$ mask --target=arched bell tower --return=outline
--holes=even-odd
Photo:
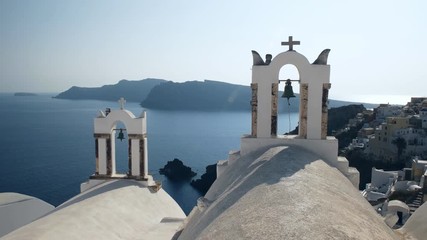
[[[326,139],[327,133],[327,106],[328,94],[330,86],[330,66],[326,64],[327,56],[329,49],[322,52],[318,59],[311,64],[303,55],[293,50],[293,45],[299,45],[300,41],[293,41],[291,35],[288,42],[282,42],[282,45],[289,45],[289,50],[278,55],[271,60],[271,55],[267,55],[265,63],[256,51],[252,51],[254,60],[252,68],[252,98],[251,102],[252,110],[252,131],[251,136],[257,138],[277,138],[278,94],[279,74],[282,67],[288,64],[295,66],[299,72],[300,98],[299,127],[299,132],[298,137],[304,139]]]
[[[251,87],[252,91],[251,105],[252,109],[252,125],[251,134],[245,135],[241,138],[241,146],[240,151],[234,151],[230,156],[226,164],[222,162],[217,164],[220,174],[225,167],[233,164],[234,160],[251,153],[267,149],[276,146],[291,146],[300,147],[310,152],[317,154],[320,158],[339,170],[352,182],[356,188],[359,184],[359,172],[355,169],[350,167],[346,158],[337,156],[338,150],[338,140],[332,136],[327,136],[328,97],[330,86],[330,67],[327,63],[327,59],[330,49],[324,49],[313,63],[309,63],[307,58],[293,49],[293,45],[299,45],[300,41],[293,41],[291,35],[288,41],[281,44],[289,46],[289,50],[281,53],[273,58],[269,53],[264,61],[256,51],[252,51],[253,56],[252,77]],[[298,70],[300,90],[299,123],[299,130],[298,135],[277,135],[278,97],[278,86],[280,81],[279,76],[281,68],[287,64],[295,66]]]
[[[100,111],[98,116],[94,121],[94,131],[96,154],[96,169],[95,174],[91,177],[92,179],[117,178],[128,178],[140,180],[144,180],[148,179],[148,156],[147,151],[146,120],[146,111],[142,112],[141,117],[135,117],[133,113],[125,109],[124,108],[125,101],[122,97],[119,101],[120,105],[120,109],[109,110],[108,108],[106,112]],[[129,165],[128,173],[125,175],[116,173],[114,136],[115,138],[116,124],[121,121],[124,125],[126,129],[120,129],[127,132],[129,148],[128,147]]]

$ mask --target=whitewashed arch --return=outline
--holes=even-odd
[[[122,109],[117,110],[112,110],[107,116],[100,114],[102,116],[95,119],[95,133],[106,134],[111,133],[112,129],[116,127],[117,122],[122,122],[125,126],[128,134],[141,134],[146,133],[146,127],[144,123],[144,114],[141,118],[136,118],[134,114],[128,110]]]
[[[271,70],[273,74],[274,72],[273,76],[276,75],[275,79],[279,81],[279,74],[282,67],[289,64],[295,66],[298,71],[301,80],[307,77],[307,72],[309,69],[311,65],[307,59],[301,54],[295,51],[288,51],[286,52],[281,53],[274,58],[270,64]]]

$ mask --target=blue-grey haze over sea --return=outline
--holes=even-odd
[[[0,101],[0,192],[16,192],[34,196],[57,206],[80,192],[80,184],[95,172],[95,152],[93,132],[93,120],[101,109],[119,107],[117,102],[89,100],[69,100],[55,99],[49,94],[34,96],[16,97],[11,94],[1,93]],[[178,183],[170,181],[158,173],[158,169],[175,158],[182,160],[184,164],[191,167],[198,175],[193,179],[198,179],[205,171],[206,166],[227,158],[228,151],[240,149],[240,136],[250,133],[251,112],[209,112],[163,111],[147,109],[147,123],[149,172],[157,180],[162,181],[163,187],[177,202],[188,215],[200,194],[186,182]],[[116,140],[116,163],[118,172],[127,172],[127,141]],[[279,116],[279,133],[289,132],[288,115],[284,114]],[[137,116],[144,110],[138,103],[127,103],[125,107]],[[297,125],[298,113],[291,113],[291,129]]]

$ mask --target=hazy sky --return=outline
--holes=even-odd
[[[293,48],[306,56],[311,63],[323,49],[330,48],[331,84],[330,98],[376,102],[404,103],[410,99],[400,96],[427,96],[427,5],[427,1],[272,1],[264,0],[220,1],[182,0],[178,1],[144,0],[133,1],[119,0],[26,0],[0,0],[0,92],[28,91],[33,92],[61,92],[73,86],[92,87],[115,83],[122,79],[137,80],[147,78],[160,78],[178,82],[209,79],[245,85],[249,85],[251,81],[252,50],[256,50],[263,56],[269,52],[274,56],[288,49],[279,44],[291,35],[302,44]],[[284,71],[283,76],[295,76],[295,70],[290,67]]]

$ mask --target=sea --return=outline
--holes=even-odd
[[[10,93],[0,93],[0,192],[16,192],[37,197],[55,206],[59,205],[74,196],[80,193],[80,184],[88,180],[95,170],[95,140],[93,136],[93,122],[99,111],[108,108],[119,108],[118,102],[91,100],[68,100],[52,98],[55,94],[40,94],[36,96],[15,96]],[[159,173],[159,169],[177,157],[198,174],[192,179],[198,179],[205,172],[206,166],[228,158],[228,151],[240,149],[240,138],[245,134],[250,134],[251,116],[250,112],[205,112],[183,111],[165,111],[144,109],[137,103],[129,103],[124,107],[139,117],[143,110],[147,112],[148,157],[149,172],[155,179],[162,182],[162,187],[179,204],[187,215],[192,210],[201,194],[191,186],[189,181],[174,182]],[[116,140],[116,156],[117,172],[127,172],[127,141]],[[280,134],[295,128],[298,122],[298,113],[287,113],[279,115],[278,127]]]

